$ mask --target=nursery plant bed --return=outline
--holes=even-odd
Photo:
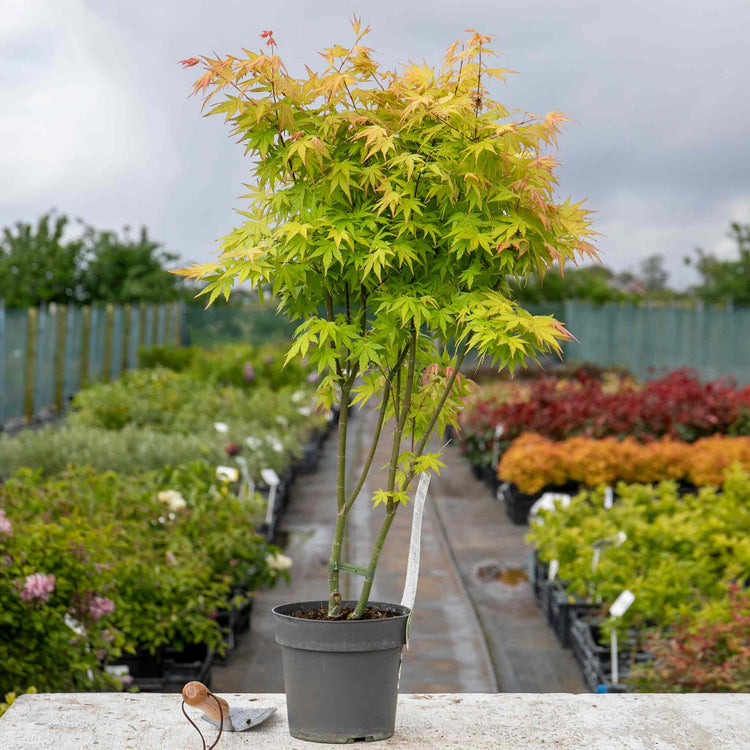
[[[601,607],[601,605],[583,601],[571,596],[560,582],[556,580],[545,586],[547,602],[547,618],[561,645],[565,648],[569,648],[571,644],[571,626],[574,618],[588,614]]]
[[[311,474],[318,470],[321,454],[321,443],[316,435],[312,435],[308,442],[303,446],[301,456],[294,462],[294,467],[296,472],[302,475]]]
[[[228,608],[219,610],[217,614],[217,623],[221,629],[224,648],[223,655],[215,654],[214,661],[218,664],[225,665],[231,657],[236,647],[236,629],[237,609],[233,605]]]
[[[548,493],[568,494],[573,496],[579,491],[580,487],[577,483],[570,483],[560,486],[546,487],[534,494],[523,493],[514,483],[503,483],[503,498],[505,502],[506,512],[510,520],[517,525],[525,525],[529,523],[529,513],[535,502],[541,498],[543,494]]]
[[[202,682],[210,687],[211,675],[211,669],[215,656],[214,650],[209,648],[206,644],[191,644],[179,650],[168,647],[164,648],[164,663],[163,686],[164,692],[179,692],[186,682],[196,680]]]
[[[249,630],[251,623],[251,617],[253,605],[253,601],[252,597],[248,597],[246,602],[237,608],[235,622],[235,637],[236,637]]]
[[[163,685],[163,666],[164,650],[161,646],[153,654],[140,648],[133,654],[123,653],[112,666],[117,667],[127,667],[127,673],[132,679],[132,686],[136,687],[143,692],[161,692]]]
[[[516,485],[511,484],[505,489],[503,498],[505,502],[506,513],[509,519],[516,525],[523,525],[528,524],[529,513],[532,506],[541,495],[541,493],[529,495],[520,491]]]
[[[603,686],[609,692],[623,692],[627,690],[626,683],[633,663],[643,664],[649,662],[651,658],[647,653],[638,650],[638,640],[635,633],[631,633],[624,643],[620,644],[618,659],[619,684],[614,685],[611,680],[611,653],[609,648],[599,644],[599,637],[602,620],[593,616],[574,614],[571,621],[570,638],[573,651],[582,673],[585,684],[593,692],[597,692]]]

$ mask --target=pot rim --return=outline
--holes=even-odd
[[[298,618],[278,610],[293,607],[300,609],[310,609],[322,607],[328,604],[328,600],[319,599],[293,602],[279,605],[272,608],[272,613],[276,616],[295,623],[305,623],[326,625],[330,626],[363,624],[381,622],[392,622],[408,618],[412,611],[403,605],[386,602],[374,601],[369,601],[367,606],[375,606],[400,610],[401,614],[392,617],[376,619],[365,619],[321,620]],[[341,605],[356,605],[358,600],[342,600]]]

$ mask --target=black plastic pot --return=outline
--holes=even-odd
[[[327,602],[309,601],[275,607],[273,611],[276,619],[276,640],[282,647],[284,677],[290,734],[296,738],[313,742],[346,743],[387,739],[394,733],[397,702],[398,679],[402,648],[406,641],[406,627],[409,609],[396,605],[371,602],[371,606],[386,608],[400,612],[399,616],[374,620],[345,620],[339,621],[309,620],[292,617],[291,613],[327,606]],[[342,602],[353,607],[355,602]]]
[[[524,525],[528,523],[529,512],[534,503],[538,500],[542,493],[528,495],[520,491],[516,485],[512,484],[504,492],[505,507],[508,518],[516,525]]]

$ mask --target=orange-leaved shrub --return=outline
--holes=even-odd
[[[514,483],[522,492],[533,494],[547,487],[560,486],[572,482],[591,487],[623,481],[630,483],[650,483],[670,479],[689,482],[697,486],[721,484],[727,469],[736,464],[750,471],[750,437],[711,436],[692,443],[684,443],[667,438],[644,445],[629,437],[619,441],[615,438],[593,439],[580,436],[557,442],[549,440],[533,433],[525,433],[513,442],[503,455],[498,467],[498,475],[501,480]]]

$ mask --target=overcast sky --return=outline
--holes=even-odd
[[[574,116],[560,142],[561,195],[589,199],[605,263],[619,270],[636,270],[641,259],[656,252],[667,256],[672,281],[682,285],[692,278],[680,260],[697,246],[729,256],[734,245],[725,238],[731,220],[750,222],[750,4],[749,0],[595,0],[459,0],[455,2],[388,0],[374,2],[273,0],[1,0],[0,10],[0,225],[34,218],[53,207],[105,230],[145,224],[154,237],[188,260],[207,260],[215,253],[216,239],[231,229],[249,167],[219,118],[201,119],[199,100],[186,98],[198,68],[183,71],[176,61],[203,53],[241,53],[241,46],[260,48],[259,31],[271,28],[293,73],[306,63],[323,68],[315,52],[331,43],[350,40],[348,20],[354,11],[375,28],[368,42],[388,67],[410,58],[437,63],[445,47],[471,27],[494,35],[505,66],[520,72],[495,94],[506,104],[540,114],[556,108]]]

